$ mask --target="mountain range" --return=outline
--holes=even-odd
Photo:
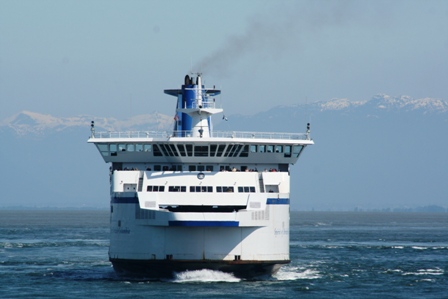
[[[108,131],[149,130],[170,130],[172,126],[173,117],[159,113],[151,114],[137,115],[126,120],[88,115],[84,115],[69,117],[58,117],[27,111],[23,111],[0,122],[0,130],[11,130],[20,136],[28,134],[44,134],[47,132],[58,132],[73,128],[89,127],[92,120],[95,121],[95,127],[101,130]],[[367,101],[350,101],[347,99],[333,99],[329,101],[291,106],[277,106],[265,112],[251,116],[254,118],[267,114],[271,118],[277,117],[276,112],[284,113],[284,110],[306,113],[313,115],[317,113],[325,113],[332,112],[357,115],[361,117],[378,117],[383,114],[392,112],[403,113],[440,115],[444,116],[448,111],[448,101],[439,99],[429,98],[414,99],[408,96],[394,97],[384,94],[380,94]],[[236,118],[243,118],[245,117],[237,114]]]
[[[448,147],[448,101],[430,98],[414,99],[408,96],[394,97],[386,95],[377,95],[366,101],[350,101],[346,99],[334,99],[329,101],[287,106],[276,106],[266,111],[252,115],[227,115],[225,120],[218,116],[214,118],[214,129],[220,131],[305,132],[307,122],[311,122],[311,134],[316,144],[306,149],[296,165],[291,167],[291,208],[297,210],[326,210],[381,209],[389,208],[404,209],[434,205],[448,208],[448,193],[445,186],[448,175],[448,159],[445,152]],[[4,141],[0,151],[3,169],[0,176],[2,183],[2,195],[0,199],[0,207],[95,207],[106,208],[108,204],[108,168],[94,146],[86,143],[90,130],[90,123],[93,119],[96,131],[127,131],[132,130],[165,131],[173,129],[173,116],[158,114],[138,115],[126,120],[86,115],[63,118],[27,111],[23,111],[0,122],[0,136]]]

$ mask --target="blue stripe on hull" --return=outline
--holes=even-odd
[[[111,203],[130,204],[138,204],[139,202],[137,197],[112,197],[111,199]],[[289,205],[290,203],[290,199],[288,198],[268,198],[266,203],[269,205]]]
[[[238,221],[169,221],[169,226],[175,226],[194,227],[238,227],[239,223]]]
[[[289,205],[290,203],[290,199],[288,198],[268,198],[267,200],[267,204],[270,205]]]

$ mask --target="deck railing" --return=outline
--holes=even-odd
[[[309,139],[309,135],[305,133],[290,133],[268,132],[254,132],[232,131],[216,131],[212,133],[210,138],[238,138],[269,139],[303,140]],[[171,132],[149,131],[137,131],[117,132],[110,131],[106,132],[95,132],[90,138],[169,138],[174,137],[191,138],[192,134],[192,131],[177,131]],[[204,137],[203,139],[209,138],[210,137]]]

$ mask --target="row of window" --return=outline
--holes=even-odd
[[[213,186],[189,186],[189,192],[213,192]],[[165,186],[151,185],[147,185],[147,192],[165,192]],[[237,189],[239,193],[255,193],[255,186],[239,186]],[[168,192],[186,192],[188,186],[168,186]],[[220,193],[227,192],[234,192],[234,186],[216,186],[216,192]]]
[[[147,166],[145,170],[150,171],[152,170],[157,171],[183,171],[183,169],[182,165],[176,165],[166,166],[158,165],[154,165],[154,169],[151,168],[151,166]],[[211,165],[188,165],[188,171],[213,171],[215,166]],[[119,170],[140,170],[140,169],[133,167],[135,168],[129,168],[125,167],[124,169],[116,169]],[[221,171],[223,171],[225,167],[221,167]],[[227,168],[231,169],[230,168],[229,165]]]
[[[182,165],[174,165],[168,166],[154,165],[154,169],[151,168],[151,166],[147,166],[145,170],[148,171],[183,171]],[[229,166],[220,166],[219,169],[220,171],[245,172],[256,172],[259,170],[256,168],[248,168],[248,166],[240,166],[240,168],[233,167]],[[199,171],[210,171],[211,173],[215,169],[213,165],[188,165],[188,171],[192,172]],[[139,168],[135,167],[130,168],[126,167],[122,169],[120,168],[114,170],[140,170]],[[263,170],[272,172],[275,171],[279,171],[276,169],[272,169],[272,168],[268,170],[267,169]]]
[[[299,145],[261,145],[254,144],[250,145],[238,144],[218,144],[202,145],[165,143],[155,144],[133,144],[135,143],[117,144],[112,143],[110,144],[97,144],[99,151],[105,156],[116,156],[118,152],[153,152],[153,156],[167,156],[196,157],[248,157],[249,153],[283,153],[285,157],[298,156],[304,146]]]

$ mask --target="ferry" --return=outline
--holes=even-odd
[[[240,132],[236,131],[224,132],[213,131],[212,116],[223,112],[214,98],[222,92],[214,88],[206,88],[202,83],[202,74],[186,75],[181,89],[168,89],[163,92],[176,98],[173,132],[136,131],[126,132],[95,132],[95,122],[91,121],[91,135],[88,141],[96,146],[105,162],[110,164],[110,236],[109,259],[117,273],[137,274],[155,278],[169,278],[180,272],[207,269],[231,273],[237,277],[248,279],[275,274],[281,266],[290,262],[289,246],[290,206],[290,165],[295,164],[306,147],[315,144],[310,137],[310,123],[304,133]]]

